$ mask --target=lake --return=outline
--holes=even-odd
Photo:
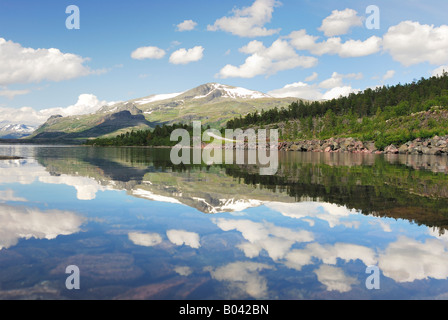
[[[171,165],[168,149],[132,148],[105,148],[52,146],[0,145],[0,155],[24,157],[19,160],[0,160],[0,299],[122,299],[205,300],[250,299],[273,300],[330,299],[448,299],[448,178],[448,157],[427,156],[307,153],[280,153],[277,175],[261,176],[256,165]],[[77,266],[79,273],[79,289],[68,286],[76,283],[67,266]]]

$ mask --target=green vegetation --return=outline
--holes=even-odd
[[[281,140],[310,139],[327,139],[331,137],[349,137],[358,138],[365,141],[375,141],[377,148],[382,149],[391,144],[401,144],[416,138],[424,138],[448,134],[448,72],[441,76],[415,81],[411,84],[379,87],[375,89],[368,89],[362,92],[337,99],[320,102],[307,102],[301,101],[295,102],[286,108],[276,108],[266,111],[251,113],[244,117],[235,118],[227,123],[227,129],[243,128],[261,126],[281,129]]]

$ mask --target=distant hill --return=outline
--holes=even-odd
[[[133,130],[150,129],[162,124],[189,123],[195,120],[202,121],[202,125],[209,125],[213,127],[223,127],[230,119],[256,112],[289,106],[293,102],[299,100],[295,98],[275,98],[261,92],[214,83],[209,83],[181,93],[154,95],[119,103],[114,105],[103,107],[93,114],[65,117],[54,115],[29,137],[35,139],[81,139],[113,136]]]

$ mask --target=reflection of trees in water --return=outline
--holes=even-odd
[[[383,158],[377,158],[373,166],[330,166],[326,164],[300,163],[282,163],[276,176],[258,176],[256,169],[250,166],[238,167],[228,167],[226,173],[236,178],[241,183],[249,184],[271,190],[273,192],[285,192],[298,201],[305,199],[332,203],[345,206],[351,209],[360,210],[363,214],[400,219],[405,219],[431,227],[438,227],[443,230],[448,228],[448,181],[445,174],[436,174],[426,171],[418,171],[404,165],[392,165]]]
[[[146,173],[155,172],[185,174],[185,182],[191,183],[190,174],[194,172],[215,175],[222,169],[239,184],[244,184],[260,190],[269,190],[273,193],[283,193],[300,201],[305,198],[342,205],[352,209],[360,210],[365,214],[401,219],[405,219],[429,226],[444,229],[448,227],[448,180],[445,173],[448,167],[448,157],[412,156],[384,156],[308,153],[280,153],[279,170],[275,176],[260,176],[258,166],[221,165],[212,167],[204,165],[181,165],[175,166],[170,162],[170,149],[134,148],[65,148],[63,157],[57,149],[43,149],[38,156],[39,162],[52,172],[87,176],[100,180],[111,180],[123,183],[134,182],[128,187],[132,188],[143,180]],[[198,184],[197,191],[208,187],[202,179]],[[226,190],[215,190],[222,193],[225,199]]]

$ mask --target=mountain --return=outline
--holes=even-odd
[[[113,136],[133,130],[153,128],[157,125],[179,123],[189,123],[194,120],[201,121],[203,125],[210,125],[214,127],[223,126],[230,119],[256,111],[269,110],[276,107],[287,107],[298,98],[275,98],[261,92],[214,83],[208,83],[187,91],[179,93],[153,95],[103,107],[93,114],[67,117],[53,116],[44,124],[35,131],[31,137],[35,139],[80,139]]]
[[[4,122],[0,122],[0,138],[3,139],[18,139],[29,136],[34,132],[36,128],[23,124],[13,124],[6,121],[2,121]]]

